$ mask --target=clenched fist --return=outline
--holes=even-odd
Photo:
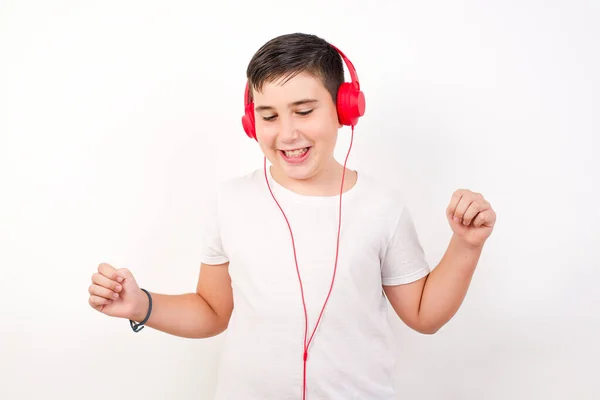
[[[89,289],[89,304],[98,311],[110,316],[130,319],[136,321],[141,321],[145,316],[147,312],[149,304],[147,295],[141,290],[130,271],[126,269],[117,269],[107,263],[103,263],[98,266],[98,271],[92,275],[92,283]]]
[[[461,189],[454,192],[449,205],[446,211],[447,217],[454,234],[466,244],[475,247],[481,247],[491,234],[496,222],[496,214],[489,202],[480,194],[469,190]]]

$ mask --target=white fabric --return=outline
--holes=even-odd
[[[270,194],[261,168],[247,175],[226,181],[219,188],[216,207],[206,227],[201,261],[208,264],[220,264],[228,261],[234,297],[234,309],[225,339],[215,400],[268,400],[302,399],[304,312],[288,226]],[[405,284],[420,279],[430,272],[409,213],[396,192],[359,172],[357,184],[342,196],[342,227],[337,273],[332,294],[309,350],[307,369],[307,400],[342,399],[397,400],[394,391],[394,360],[390,350],[387,302],[381,286]],[[339,196],[317,197],[298,195],[274,182],[268,168],[269,182],[292,227],[308,312],[310,337],[330,286],[333,272],[338,224]]]

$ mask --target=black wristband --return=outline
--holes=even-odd
[[[144,328],[144,324],[147,322],[150,317],[152,309],[152,298],[149,292],[141,287],[142,292],[143,291],[147,294],[149,301],[149,306],[147,314],[143,321],[139,323],[135,323],[134,321],[130,320],[129,320],[131,328],[136,333],[140,331]]]

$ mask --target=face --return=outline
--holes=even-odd
[[[287,81],[283,79],[265,83],[259,92],[253,92],[257,140],[264,154],[273,166],[273,175],[287,181],[304,181],[317,180],[335,170],[337,163],[333,156],[338,130],[341,126],[338,120],[336,107],[331,96],[319,79],[307,73],[301,73]]]

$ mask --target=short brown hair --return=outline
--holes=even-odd
[[[335,105],[337,98],[338,87],[344,82],[344,72],[342,59],[338,52],[325,40],[313,34],[294,33],[278,36],[268,41],[255,53],[248,65],[246,74],[249,86],[255,90],[260,91],[264,83],[274,81],[280,78],[290,79],[302,72],[307,72],[320,79],[330,94]],[[248,96],[252,97],[251,90]]]

